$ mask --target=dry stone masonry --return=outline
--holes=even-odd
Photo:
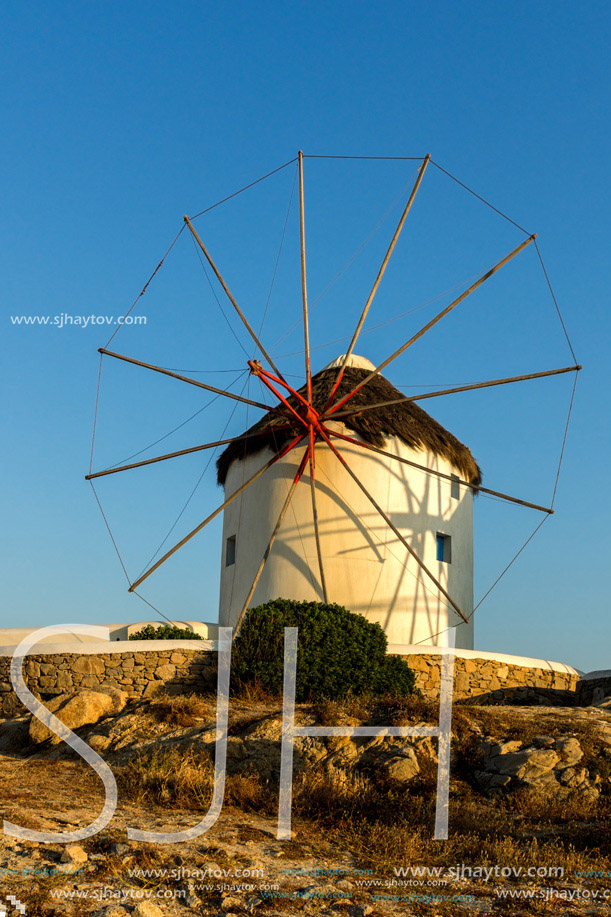
[[[24,664],[25,681],[30,690],[43,700],[103,686],[122,690],[130,699],[150,696],[161,688],[172,693],[193,693],[215,685],[217,667],[216,652],[208,648],[168,647],[165,641],[162,647],[151,645],[144,649],[127,650],[116,648],[110,653],[85,653],[67,652],[28,655]],[[582,680],[574,673],[507,663],[485,658],[466,658],[456,655],[454,671],[454,697],[458,700],[472,699],[480,703],[540,704],[562,706],[590,704],[602,694],[611,692],[611,677],[608,672],[599,682]],[[416,685],[425,697],[435,698],[439,696],[440,672],[440,654],[417,653],[403,656],[415,673]],[[24,709],[13,691],[9,676],[11,656],[0,656],[0,716],[14,716],[23,713]]]
[[[611,671],[605,670],[591,673],[580,681],[578,702],[580,706],[588,706],[592,704],[598,705],[607,697],[611,694]]]
[[[132,698],[148,697],[162,687],[171,693],[192,693],[203,687],[208,688],[216,681],[216,652],[181,648],[170,648],[94,654],[65,653],[28,655],[24,663],[24,679],[27,686],[36,696],[44,700],[86,689],[95,689],[103,686],[119,689]],[[25,712],[10,683],[10,656],[0,656],[0,715],[15,716]]]
[[[482,703],[544,704],[548,705],[569,706],[576,704],[577,675],[548,668],[539,668],[500,662],[492,659],[478,658],[464,658],[456,655],[454,669],[454,698],[459,699],[473,698]],[[423,653],[402,656],[415,673],[416,685],[425,697],[438,697],[440,681],[440,655]]]

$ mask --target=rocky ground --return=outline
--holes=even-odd
[[[54,700],[56,714],[103,756],[118,779],[119,803],[111,823],[98,834],[78,844],[37,844],[0,835],[0,913],[17,914],[128,917],[312,914],[340,917],[431,915],[611,914],[611,808],[611,717],[606,704],[585,708],[454,706],[448,841],[433,840],[437,764],[435,739],[359,738],[296,739],[292,841],[278,841],[276,831],[281,709],[273,700],[238,699],[232,702],[224,808],[214,827],[196,839],[171,845],[127,841],[126,829],[177,831],[193,826],[206,814],[211,800],[215,727],[214,697],[163,697],[132,703],[118,690],[103,692],[86,691]],[[97,818],[105,801],[102,786],[94,771],[36,721],[24,717],[0,721],[0,781],[3,818],[22,826],[47,831],[70,831]],[[372,706],[354,702],[298,708],[299,724],[435,724],[436,710],[421,702]]]

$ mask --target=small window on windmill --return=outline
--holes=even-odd
[[[438,532],[436,535],[436,553],[438,561],[449,564],[451,563],[451,536]]]
[[[451,477],[451,498],[459,500],[460,498],[460,488],[459,483],[460,479],[458,475],[452,474]]]
[[[225,560],[226,566],[230,566],[235,564],[236,560],[236,536],[232,535],[227,538],[226,543],[226,556]]]

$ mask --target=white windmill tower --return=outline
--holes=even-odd
[[[332,441],[342,444],[342,457],[358,480],[366,486],[362,489],[324,441],[315,447],[318,546],[309,487],[296,488],[261,573],[257,573],[301,462],[303,449],[286,454],[227,506],[224,513],[219,622],[234,627],[245,609],[278,597],[335,602],[382,625],[390,643],[437,643],[437,636],[466,618],[468,622],[457,630],[458,645],[473,648],[473,490],[482,479],[472,453],[415,403],[410,401],[379,374],[351,400],[349,415],[328,425]],[[228,446],[218,461],[218,478],[227,499],[272,459],[294,435],[277,414],[271,412],[246,432],[246,438]],[[345,358],[344,354],[311,379],[314,409],[321,413]],[[353,355],[347,361],[337,399],[360,383],[376,367],[366,359]],[[395,533],[375,507],[374,501],[397,529]],[[405,460],[398,462],[365,445]],[[319,576],[318,545],[324,578]],[[410,553],[401,539],[410,544],[417,557]],[[311,469],[302,473],[306,484]]]
[[[444,629],[457,625],[456,647],[473,646],[473,496],[477,491],[549,514],[553,509],[482,487],[479,469],[470,451],[415,403],[425,399],[577,371],[577,365],[409,396],[403,395],[384,378],[381,372],[492,276],[536,239],[522,230],[526,238],[377,366],[353,354],[356,344],[431,157],[425,156],[346,353],[312,377],[310,359],[304,211],[303,154],[297,156],[299,182],[302,304],[306,382],[302,389],[291,388],[245,316],[188,216],[184,222],[258,350],[262,361],[249,360],[248,367],[277,399],[270,405],[215,387],[170,370],[101,348],[101,353],[264,411],[264,418],[244,434],[88,474],[88,481],[188,454],[228,445],[218,462],[218,479],[225,487],[224,502],[129,585],[132,592],[220,513],[224,514],[220,622],[238,627],[248,607],[275,597],[335,601],[383,625],[391,643],[435,643]]]

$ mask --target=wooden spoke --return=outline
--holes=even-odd
[[[219,271],[188,217],[185,215],[184,220],[211,267],[228,298],[253,340],[262,354],[279,377],[283,378],[281,373],[264,347],[259,338],[253,329],[231,293]]]
[[[282,380],[265,371],[257,361],[249,361],[248,363],[252,374],[256,375],[262,382],[268,386],[275,396],[281,399],[282,397],[275,387],[269,384],[270,380],[286,389],[288,393],[298,401],[300,405],[307,409],[311,406],[307,399],[302,396],[299,390],[292,387]]]
[[[300,218],[300,243],[301,265],[302,308],[303,312],[305,365],[306,380],[308,400],[311,405],[312,399],[311,367],[310,360],[309,327],[307,292],[306,267],[305,230],[304,199],[303,168],[303,152],[299,151],[298,156],[299,178]]]
[[[312,427],[310,427],[310,447],[309,451],[310,469],[310,485],[314,531],[318,562],[323,599],[325,603],[328,603],[328,595],[324,571],[321,546],[319,528],[319,522],[316,498],[315,469],[315,455],[314,451],[315,439]]]
[[[305,418],[300,416],[284,395],[275,387],[271,380],[278,383],[288,389],[292,396],[302,403],[305,407],[309,409],[309,405],[298,392],[294,390],[280,379],[277,379],[262,369],[260,365],[257,361],[247,361],[252,374],[256,375],[279,400],[298,423],[307,426]]]
[[[273,531],[260,563],[249,591],[235,626],[234,633],[235,637],[238,633],[242,622],[255,591],[266,563],[283,522],[287,512],[295,490],[303,473],[310,449],[308,445],[290,488],[285,501],[279,515]]]
[[[455,308],[460,303],[531,243],[535,240],[536,235],[532,235],[482,276],[457,298],[433,318],[421,329],[370,373],[350,392],[330,409],[326,415],[332,414],[352,397],[358,391],[428,331]]]
[[[557,375],[572,372],[579,372],[582,368],[581,364],[568,367],[547,371],[489,381],[463,386],[451,388],[413,396],[404,396],[398,399],[350,408],[334,415],[334,420],[356,415],[362,412],[408,402],[418,401],[441,396],[489,387]]]
[[[338,450],[334,446],[326,432],[322,429],[321,434],[340,462],[373,506],[419,566],[464,621],[468,624],[468,619],[464,613],[418,555],[377,502],[350,467]]]
[[[230,399],[256,407],[266,411],[279,411],[277,407],[268,405],[206,384],[163,368],[116,353],[107,350],[103,348],[98,348],[100,353],[120,360],[135,365],[148,369],[195,386]]]
[[[89,480],[148,465],[181,456],[249,439],[258,436],[264,435],[270,432],[269,428],[250,434],[246,434],[236,437],[213,442],[170,453],[133,463],[112,468],[99,472],[86,475],[84,479]],[[287,429],[288,425],[282,424],[270,428],[274,431]]]
[[[327,432],[331,435],[381,455],[418,469],[435,476],[469,488],[475,492],[481,492],[509,502],[546,513],[550,515],[554,513],[554,510],[495,491],[466,481],[417,463],[410,460],[351,437],[334,430]]]
[[[173,547],[138,579],[131,585],[128,591],[132,592],[168,559],[198,533],[252,484],[270,467],[290,451],[304,438],[302,434],[294,439],[279,453],[272,458],[243,484],[212,513],[201,523]]]
[[[426,154],[418,173],[417,178],[396,229],[373,286],[367,300],[351,341],[343,362],[339,370],[327,403],[327,409],[329,408],[342,379],[346,366],[355,346],[372,303],[404,224],[406,218],[410,210],[430,159],[430,154]]]

